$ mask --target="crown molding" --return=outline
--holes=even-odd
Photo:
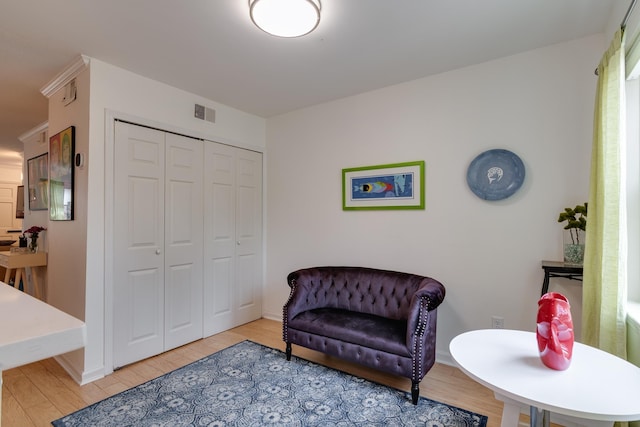
[[[84,55],[80,55],[60,73],[48,83],[39,90],[45,97],[50,98],[53,93],[62,88],[73,79],[90,64],[90,57]]]
[[[48,128],[48,121],[46,121],[29,130],[19,136],[18,137],[19,140],[24,143],[25,142],[33,136],[40,133],[45,132]]]

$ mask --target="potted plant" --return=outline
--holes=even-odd
[[[578,205],[574,208],[565,208],[564,212],[560,213],[558,220],[560,223],[565,222],[567,223],[564,228],[565,232],[563,236],[564,238],[564,260],[566,263],[582,265],[584,258],[585,234],[587,222],[587,205],[586,201],[583,205]]]

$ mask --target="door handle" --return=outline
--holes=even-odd
[[[155,253],[157,254],[155,255],[160,255],[161,254],[161,250],[160,249],[156,249]]]

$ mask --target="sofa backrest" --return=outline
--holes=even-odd
[[[336,308],[370,314],[397,320],[407,319],[412,296],[426,280],[434,280],[427,277],[406,273],[361,267],[314,267],[296,271],[289,274],[288,279],[290,285],[294,280],[297,286],[303,287],[306,298],[304,304],[306,309],[323,308]]]

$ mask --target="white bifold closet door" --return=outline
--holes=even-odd
[[[260,318],[262,314],[262,190],[262,153],[207,141],[205,145],[205,245],[204,249],[205,265],[204,298],[204,335],[208,336]]]
[[[113,353],[114,369],[198,339],[203,336],[203,149],[204,141],[122,122],[116,122],[115,132],[114,175],[114,298]]]

